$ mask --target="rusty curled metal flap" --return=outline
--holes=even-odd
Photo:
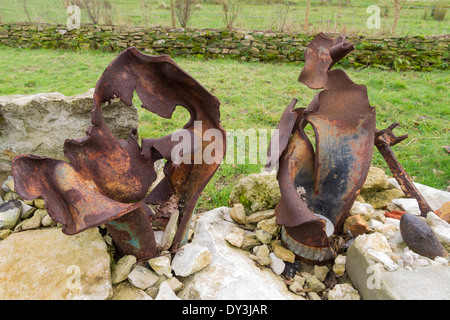
[[[293,100],[288,106],[283,113],[279,122],[276,128],[279,132],[278,141],[270,141],[268,148],[267,161],[265,168],[266,171],[270,172],[274,167],[278,165],[278,160],[284,151],[287,146],[295,125],[299,118],[298,113],[293,110],[297,102],[297,99],[293,99]],[[276,143],[278,144],[278,148],[275,150],[272,150],[272,143]],[[274,151],[278,154],[270,154]],[[276,162],[272,161],[276,158]]]
[[[317,94],[307,108],[302,112],[302,116],[281,157],[278,176],[282,197],[276,209],[277,222],[283,226],[283,239],[297,255],[313,260],[331,259],[333,251],[329,243],[326,222],[333,225],[335,233],[339,233],[344,221],[366,178],[372,158],[375,129],[375,109],[369,105],[366,86],[354,84],[343,70],[330,70],[331,67],[353,49],[353,45],[344,41],[344,37],[332,38],[319,34],[309,45],[305,51],[306,62],[298,80],[313,89],[324,89]],[[315,132],[315,150],[303,129],[309,123]]]
[[[354,49],[354,46],[350,43],[344,41],[346,37],[340,36],[333,38],[329,37],[322,33],[321,33],[313,39],[305,50],[305,65],[299,76],[299,82],[303,83],[312,89],[320,89],[325,87],[329,80],[327,72],[331,69],[332,66]]]
[[[34,199],[41,196],[44,200],[47,210],[53,220],[62,224],[64,233],[71,235],[75,234],[94,226],[100,225],[124,215],[138,208],[140,204],[126,204],[115,201],[101,194],[96,186],[82,177],[74,168],[65,162],[44,157],[29,155],[21,155],[14,158],[12,168],[17,193],[24,199]]]
[[[220,121],[220,101],[198,82],[183,70],[167,55],[157,56],[151,56],[142,53],[132,46],[120,53],[107,67],[97,83],[95,90],[95,99],[94,103],[98,106],[104,102],[109,101],[115,97],[119,97],[125,104],[131,105],[134,90],[142,102],[142,107],[164,118],[170,118],[175,109],[179,105],[188,109],[194,119],[199,120],[204,117],[208,117],[218,125]],[[192,114],[196,111],[200,114]]]
[[[178,200],[180,219],[179,227],[174,239],[174,247],[179,246],[184,240],[189,222],[196,203],[200,194],[217,169],[226,152],[226,134],[220,123],[220,101],[193,78],[185,72],[168,56],[151,56],[143,54],[133,47],[122,52],[107,68],[97,83],[95,96],[97,105],[118,96],[125,104],[131,104],[134,89],[142,102],[142,107],[163,117],[169,118],[177,106],[182,106],[188,110],[191,117],[184,127],[191,138],[191,161],[187,163],[173,164],[172,149],[178,144],[178,140],[172,138],[172,134],[158,139],[143,139],[141,156],[145,159],[154,161],[164,157],[167,161],[164,168],[164,178],[145,199],[145,203],[160,205],[157,209],[164,212],[164,203],[171,198]],[[217,146],[212,163],[206,163],[203,158],[203,152],[216,142]],[[215,139],[210,142],[203,139],[203,134],[211,129],[215,131]]]
[[[56,221],[63,224],[63,232],[73,234],[104,223],[122,254],[132,254],[142,259],[154,256],[157,250],[152,228],[152,221],[162,217],[166,219],[176,210],[180,210],[180,222],[173,246],[177,248],[185,238],[188,224],[199,195],[218,167],[225,153],[225,133],[220,124],[219,101],[200,84],[180,68],[167,56],[150,56],[140,53],[136,48],[129,48],[120,53],[108,66],[97,83],[94,95],[94,104],[91,114],[91,123],[86,136],[80,139],[64,141],[64,152],[70,163],[29,155],[18,156],[13,161],[12,169],[17,191],[25,199],[44,198],[49,215]],[[188,108],[191,118],[184,127],[196,147],[190,151],[195,158],[212,144],[216,146],[212,163],[206,163],[202,158],[194,163],[172,164],[171,152],[176,144],[170,135],[157,139],[143,139],[142,146],[138,144],[136,128],[130,131],[128,140],[117,140],[102,117],[101,106],[115,98],[119,98],[126,104],[131,106],[135,90],[146,109],[168,119],[178,105]],[[162,157],[167,159],[164,171],[165,177],[149,195],[147,191],[156,178],[154,162]],[[156,213],[149,208],[147,203],[152,203],[152,199],[157,199]],[[208,135],[209,140],[203,138],[203,132],[213,128],[215,135]]]

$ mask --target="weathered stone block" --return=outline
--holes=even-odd
[[[107,251],[107,246],[98,230],[94,228],[73,236],[68,236],[62,233],[61,228],[50,228],[32,231],[26,231],[12,234],[0,243],[0,276],[2,288],[0,292],[0,300],[27,300],[42,299],[49,300],[82,299],[101,300],[110,298],[112,294],[112,289],[110,277],[110,257]]]
[[[366,237],[369,241],[373,236],[368,236],[364,235],[357,238],[347,252],[346,265],[346,270],[355,288],[357,289],[363,300],[435,300],[449,299],[450,295],[450,267],[446,266],[435,267],[426,267],[416,268],[415,270],[399,269],[388,271],[384,268],[382,263],[376,263],[367,252],[385,253],[387,258],[390,250],[386,241],[373,242],[361,241],[360,237]],[[377,240],[382,238],[380,235]]]
[[[86,130],[91,124],[91,110],[93,106],[93,88],[85,93],[75,96],[66,96],[60,93],[43,93],[31,95],[0,96],[0,181],[3,181],[10,172],[11,161],[14,156],[22,154],[31,154],[64,160],[63,147],[65,139],[77,139],[86,136]],[[138,127],[137,109],[133,106],[129,107],[118,100],[113,100],[112,103],[102,107],[103,116],[115,136],[119,139],[127,139],[130,130]]]

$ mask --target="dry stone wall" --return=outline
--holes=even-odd
[[[18,23],[14,24],[0,24],[0,44],[16,47],[43,48],[59,48],[75,50],[85,50],[120,51],[133,45],[147,54],[168,54],[172,56],[194,56],[213,59],[229,58],[233,59],[260,62],[297,62],[304,61],[303,52],[307,45],[315,36],[302,33],[278,33],[266,31],[217,30],[207,29],[201,30],[152,28],[117,26],[102,26],[84,25],[77,29],[69,31],[65,25],[56,25]],[[436,69],[448,69],[450,35],[436,36],[426,36],[371,38],[361,35],[352,35],[347,37],[357,48],[340,63],[343,67],[349,66],[358,68],[370,65],[384,69],[430,71]]]

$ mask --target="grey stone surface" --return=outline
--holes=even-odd
[[[64,160],[63,145],[65,139],[76,139],[84,137],[87,129],[90,124],[90,112],[93,106],[93,88],[85,93],[74,96],[66,96],[60,93],[42,93],[31,95],[0,96],[0,181],[5,180],[10,171],[11,160],[14,156],[22,154],[32,154]],[[118,100],[114,100],[111,104],[103,106],[102,111],[104,119],[110,127],[114,135],[120,139],[126,139],[130,129],[137,128],[138,124],[137,108],[129,107]]]
[[[450,201],[450,192],[433,188],[419,183],[414,183],[415,186],[419,191],[433,210],[437,210],[446,202]],[[400,187],[398,183],[395,179],[392,178],[388,180],[389,184],[393,185],[394,187],[399,188]]]
[[[446,266],[438,266],[418,268],[413,270],[399,269],[395,271],[385,271],[381,264],[376,264],[364,254],[362,249],[354,244],[347,251],[346,270],[355,288],[357,289],[363,300],[446,300],[450,299],[450,267]]]
[[[264,172],[265,173],[251,174],[241,179],[233,189],[230,195],[230,203],[234,204],[239,203],[243,204],[248,215],[255,212],[274,208],[279,203],[281,196],[276,174]]]
[[[212,262],[206,267],[189,277],[184,282],[185,286],[178,295],[181,299],[222,300],[274,300],[303,299],[289,291],[285,283],[269,268],[259,269],[246,252],[230,245],[226,242],[225,238],[237,225],[231,221],[230,208],[221,207],[205,213],[196,223],[195,235],[191,243],[207,247],[212,255]]]
[[[97,228],[92,228],[73,236],[69,236],[62,233],[61,228],[48,228],[39,230],[25,231],[12,234],[0,242],[0,299],[9,300],[100,300],[109,299],[112,295],[110,268],[110,257],[105,243]]]

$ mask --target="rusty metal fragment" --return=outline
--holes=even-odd
[[[396,137],[391,131],[399,124],[394,124],[381,131],[375,129],[375,108],[369,105],[366,86],[353,83],[343,70],[332,70],[330,68],[353,49],[353,45],[345,41],[343,37],[331,38],[321,33],[305,49],[305,65],[298,80],[312,89],[323,89],[313,99],[307,108],[294,109],[297,102],[295,98],[284,112],[277,127],[279,131],[278,152],[279,164],[278,177],[281,193],[281,200],[275,210],[278,224],[282,226],[282,240],[299,257],[314,261],[324,261],[333,258],[337,249],[333,242],[332,235],[341,233],[344,220],[347,216],[367,177],[375,145],[383,156],[394,176],[407,196],[418,200],[422,215],[425,216],[431,209],[393,153],[390,147],[407,138],[407,136]],[[405,223],[403,225],[403,233],[410,235],[418,232],[416,223]],[[310,141],[304,129],[308,123],[313,127],[315,135],[315,147]],[[266,169],[270,170],[275,165],[267,163]],[[274,155],[269,155],[268,159],[273,159]],[[435,245],[433,241],[427,245]]]
[[[66,140],[63,151],[70,163],[31,155],[20,155],[13,160],[12,169],[17,192],[25,199],[44,198],[49,215],[63,226],[63,232],[70,235],[104,224],[122,254],[133,254],[139,259],[154,257],[158,252],[153,233],[152,221],[167,222],[172,212],[179,210],[180,223],[171,248],[176,249],[183,244],[193,210],[201,192],[217,169],[224,155],[226,144],[224,140],[221,149],[215,149],[214,162],[206,163],[200,155],[213,141],[204,141],[202,133],[209,129],[216,129],[225,141],[225,132],[220,124],[219,100],[210,93],[199,83],[184,71],[168,56],[150,56],[143,54],[133,47],[123,51],[107,67],[97,83],[94,95],[94,104],[91,114],[91,124],[84,139]],[[138,144],[136,128],[130,132],[128,140],[116,140],[102,117],[101,106],[117,97],[130,107],[135,90],[142,103],[142,107],[165,118],[170,118],[176,107],[181,106],[189,110],[191,118],[184,127],[192,141],[193,147],[187,157],[193,161],[174,165],[171,152],[178,142],[170,135],[157,139],[143,139],[142,144]],[[148,189],[156,178],[153,162],[165,158],[164,179],[148,194]]]
[[[278,224],[282,225],[282,239],[297,255],[306,259],[317,261],[329,260],[334,257],[335,251],[328,238],[335,232],[340,233],[343,223],[367,176],[372,157],[375,132],[375,109],[369,105],[366,87],[352,82],[343,70],[330,70],[331,67],[353,49],[353,45],[344,41],[343,37],[331,38],[320,33],[308,46],[305,52],[306,63],[298,80],[313,89],[324,89],[317,94],[306,109],[293,109],[296,101],[290,104],[280,120],[291,125],[280,125],[280,155],[278,177],[282,198],[275,210]],[[315,133],[315,149],[307,136],[304,127],[310,123]]]
[[[393,146],[406,139],[409,135],[403,135],[398,137],[391,131],[400,124],[398,123],[394,123],[384,130],[376,131],[375,145],[383,157],[393,175],[399,184],[405,195],[409,198],[415,198],[418,202],[420,211],[422,216],[426,217],[429,211],[433,211],[424,198],[415,186],[410,176],[399,162],[390,147]]]

